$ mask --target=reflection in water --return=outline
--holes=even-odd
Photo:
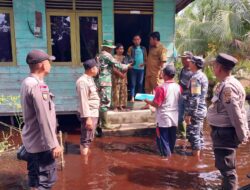
[[[67,140],[67,151],[65,155],[66,165],[64,171],[58,171],[59,176],[58,181],[53,189],[60,190],[79,190],[83,189],[98,190],[123,190],[138,189],[149,190],[160,189],[174,190],[181,189],[214,190],[218,189],[221,181],[219,172],[214,168],[214,160],[209,135],[206,131],[206,147],[202,155],[202,160],[198,163],[192,156],[175,154],[168,160],[163,160],[158,155],[154,137],[111,137],[96,139],[92,145],[90,154],[87,156],[80,156],[79,145],[79,134],[69,134]],[[1,168],[0,177],[0,189],[7,189],[10,187],[13,189],[21,189],[26,182],[26,168],[23,162],[14,161],[16,158],[7,156],[0,159]],[[238,163],[238,172],[240,185],[247,185],[250,181],[245,176],[250,170],[250,161],[248,158],[250,152],[249,144],[239,148],[237,157]],[[187,152],[191,150],[187,146]],[[178,144],[183,143],[179,141]]]

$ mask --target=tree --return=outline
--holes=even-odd
[[[176,46],[179,52],[182,52],[186,50],[191,50],[196,54],[206,56],[204,57],[209,57],[213,56],[219,52],[227,52],[241,58],[246,58],[250,53],[249,43],[250,43],[250,0],[198,0],[195,1],[181,13],[176,17]]]

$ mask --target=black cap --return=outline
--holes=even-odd
[[[193,62],[197,67],[201,69],[202,68],[203,68],[205,63],[203,58],[198,56],[192,56],[191,58],[191,62]]]
[[[170,64],[166,66],[163,70],[164,75],[166,75],[170,77],[174,77],[176,73],[176,70],[173,64]]]
[[[179,57],[191,58],[193,55],[193,53],[189,51],[184,51],[182,55]]]
[[[85,70],[88,70],[96,66],[98,66],[98,64],[95,59],[88,59],[90,60],[86,60],[83,64]]]
[[[55,57],[53,56],[48,55],[47,53],[42,50],[36,49],[31,51],[27,54],[26,60],[27,64],[36,64],[41,62],[45,60],[47,60],[54,61],[55,59]]]
[[[238,60],[232,56],[224,53],[221,53],[217,56],[215,61],[229,69],[233,69],[233,67],[237,64]]]

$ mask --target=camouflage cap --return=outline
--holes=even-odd
[[[198,68],[203,68],[205,63],[203,58],[199,56],[194,56],[190,59],[191,61],[191,62],[195,64]]]
[[[115,43],[111,40],[104,40],[102,45],[100,46],[105,47],[107,47],[113,49],[117,47],[113,45]]]
[[[184,51],[182,55],[179,57],[183,57],[190,58],[194,55],[193,54],[191,51]]]

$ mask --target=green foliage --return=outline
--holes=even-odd
[[[249,34],[250,26],[250,2],[247,0],[201,0],[195,1],[180,14],[176,17],[176,47],[180,53],[188,50],[197,55],[201,55],[209,58],[214,56],[220,52],[224,52],[232,54],[238,58],[245,59],[250,53],[250,32]]]
[[[205,73],[210,83],[215,83],[216,82],[216,78],[213,72],[213,69],[211,65],[206,65],[204,69],[204,73]]]
[[[250,95],[250,87],[245,87],[245,91],[247,95]]]
[[[4,127],[1,128],[5,130],[6,131],[2,131],[2,135],[0,138],[0,153],[5,152],[11,150],[15,148],[15,145],[11,138],[13,135],[13,130],[15,130],[20,136],[21,131],[21,127],[23,123],[23,118],[20,114],[21,110],[20,100],[20,96],[7,96],[1,95],[0,98],[0,104],[6,105],[11,107],[11,108],[15,110],[14,116],[16,121],[18,125],[18,128],[15,127],[1,121],[0,120],[0,125]]]

